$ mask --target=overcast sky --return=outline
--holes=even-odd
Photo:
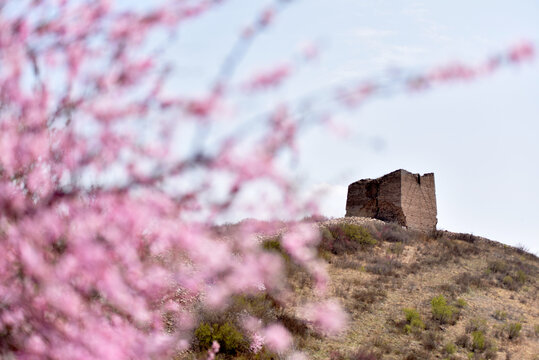
[[[326,195],[321,203],[321,212],[328,216],[344,216],[347,184],[363,178],[376,178],[401,167],[415,173],[435,172],[439,228],[453,231],[468,232],[512,245],[521,244],[539,254],[539,60],[530,65],[504,68],[492,76],[468,83],[440,86],[418,94],[400,94],[370,101],[355,112],[338,112],[338,119],[346,128],[346,138],[330,135],[326,128],[313,128],[303,134],[300,143],[301,156],[297,169],[307,193],[326,189]],[[539,1],[453,1],[449,2],[328,0],[294,1],[277,19],[274,26],[260,37],[244,59],[236,78],[241,79],[261,68],[288,59],[304,44],[313,41],[321,46],[320,58],[305,67],[277,93],[263,99],[255,105],[262,107],[322,87],[357,78],[382,76],[389,68],[398,67],[421,71],[456,60],[473,64],[523,39],[539,42]],[[192,90],[208,84],[215,74],[215,66],[232,45],[239,30],[269,1],[231,0],[187,29],[180,38],[175,53],[186,77],[182,79],[183,86]]]

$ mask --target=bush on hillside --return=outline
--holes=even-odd
[[[321,241],[320,248],[337,255],[354,252],[377,244],[376,240],[366,228],[353,224],[343,223],[341,224],[333,224],[321,229]]]
[[[247,344],[241,332],[231,323],[228,322],[223,324],[215,324],[201,323],[195,331],[194,334],[197,341],[198,347],[201,350],[205,350],[211,347],[213,341],[217,341],[220,346],[220,353],[234,355],[244,350],[245,350]]]
[[[431,301],[431,307],[433,319],[437,321],[442,324],[451,323],[453,322],[456,314],[456,309],[452,306],[448,305],[446,300],[443,295],[438,295],[440,296],[434,297]]]
[[[472,342],[471,347],[472,345],[472,350],[477,351],[483,351],[485,348],[485,337],[483,332],[479,330],[472,332]]]
[[[517,339],[515,338],[519,337],[521,329],[522,329],[522,324],[517,322],[513,323],[511,323],[507,325],[507,329],[508,337],[510,340]]]
[[[403,311],[405,315],[406,323],[407,323],[404,328],[405,332],[408,333],[414,332],[418,332],[424,329],[425,329],[425,325],[421,318],[420,314],[419,313],[416,309],[410,308],[404,308]]]
[[[397,270],[402,268],[402,263],[399,261],[391,257],[376,257],[373,261],[364,267],[366,271],[377,275],[386,276],[398,276]]]
[[[411,240],[410,230],[407,229],[398,224],[392,223],[387,223],[376,226],[377,230],[377,239],[385,241],[395,243],[407,243]]]

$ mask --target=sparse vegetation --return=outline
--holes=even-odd
[[[517,258],[509,258],[509,261],[495,260],[489,261],[486,272],[486,274],[492,277],[496,285],[506,288],[510,290],[517,291],[530,280],[527,274],[537,274],[538,271],[536,265],[529,263]]]
[[[444,348],[446,354],[451,355],[457,352],[457,346],[453,343],[447,343],[445,347]]]
[[[403,243],[402,243],[398,242],[400,243],[395,243],[390,245],[388,249],[388,251],[391,255],[392,254],[399,256],[402,255],[403,251],[404,251],[404,247]]]
[[[431,301],[431,307],[433,319],[436,320],[442,324],[450,323],[455,320],[456,309],[452,306],[448,305],[446,300],[443,295],[438,295],[440,296],[434,297]]]
[[[369,306],[386,298],[387,292],[383,288],[379,287],[370,287],[372,288],[354,290],[351,297],[353,302],[351,306],[353,310],[359,311],[363,311],[368,310]]]
[[[410,308],[404,308],[403,311],[405,315],[406,320],[405,331],[408,333],[421,331],[421,330],[425,329],[425,325],[421,318],[420,314],[419,313],[416,309]]]
[[[441,334],[438,333],[434,331],[429,331],[425,332],[422,338],[422,342],[423,346],[426,350],[432,351],[437,349],[442,338]]]
[[[227,322],[223,324],[215,324],[201,323],[195,331],[194,334],[200,350],[206,350],[212,345],[213,341],[217,341],[220,345],[220,352],[225,354],[234,355],[246,349],[246,341],[240,331],[232,324]]]
[[[488,283],[484,280],[482,275],[474,274],[469,273],[471,272],[464,272],[456,277],[455,281],[454,279],[455,284],[459,286],[461,292],[465,292],[469,291],[472,287],[479,288],[484,288]]]
[[[377,227],[378,232],[377,233],[379,240],[395,243],[405,243],[409,242],[411,237],[410,235],[410,231],[397,224],[389,223]]]
[[[485,348],[485,336],[483,332],[484,331],[477,330],[472,332],[471,337],[472,335],[472,340],[471,347],[472,345],[472,350],[477,351],[483,351]]]
[[[470,337],[467,335],[469,334],[461,334],[461,335],[457,337],[456,342],[455,340],[456,345],[462,348],[466,348],[469,346],[470,342]]]
[[[402,268],[402,264],[397,260],[391,257],[375,257],[365,268],[366,271],[375,274],[385,276],[395,276],[399,273],[397,271]]]
[[[488,328],[487,321],[486,319],[480,317],[471,318],[466,327],[466,333],[470,333],[478,331],[482,332],[486,332]]]
[[[519,337],[521,329],[522,329],[522,324],[517,322],[513,322],[515,323],[509,323],[507,326],[507,328],[508,338],[512,340],[513,339],[515,339]]]
[[[496,320],[500,320],[501,321],[506,320],[508,315],[507,314],[505,311],[501,310],[496,310],[493,316]]]
[[[461,309],[466,308],[467,306],[467,302],[462,298],[458,298],[456,302],[456,306]]]
[[[242,359],[270,360],[280,358],[265,350],[257,355],[247,352],[249,337],[241,333],[241,313],[261,318],[265,325],[278,320],[294,336],[296,348],[306,351],[308,357],[340,360],[383,359],[462,359],[468,356],[472,359],[495,359],[498,351],[507,353],[509,348],[513,359],[522,358],[520,348],[530,349],[529,337],[539,336],[539,318],[532,312],[522,313],[522,309],[535,303],[539,290],[537,282],[538,268],[537,259],[521,254],[509,247],[495,247],[474,236],[465,241],[462,236],[455,237],[448,232],[438,232],[437,239],[410,231],[394,224],[348,224],[346,227],[329,219],[327,225],[320,226],[321,242],[317,253],[321,261],[326,261],[332,278],[329,289],[341,302],[350,315],[349,334],[353,334],[353,341],[345,336],[327,342],[300,313],[285,312],[280,309],[278,300],[259,295],[236,297],[224,314],[209,314],[200,320],[208,325],[230,323],[244,338],[244,343],[235,355],[219,353],[216,358],[225,360],[233,356]],[[293,261],[285,266],[289,274],[289,286],[298,305],[310,301],[314,282],[310,275],[294,266]],[[261,243],[265,250],[283,254],[280,245],[280,235],[270,235]],[[205,349],[198,347],[198,356],[186,357],[193,360],[205,357]],[[369,236],[377,242],[357,240],[356,234],[360,239]],[[513,283],[503,279],[509,276]],[[357,230],[345,232],[345,228]]]
[[[337,255],[353,252],[370,247],[377,244],[377,241],[365,227],[357,225],[345,223],[340,224],[335,224],[327,227],[323,227],[321,231],[321,248]]]

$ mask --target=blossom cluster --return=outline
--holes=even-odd
[[[215,230],[215,220],[234,211],[247,187],[260,183],[270,186],[278,199],[272,206],[263,201],[250,201],[247,210],[262,209],[292,216],[312,209],[312,203],[300,201],[293,182],[279,168],[276,157],[282,152],[297,153],[296,141],[300,127],[289,105],[281,104],[265,117],[256,139],[234,133],[207,147],[199,140],[190,151],[177,150],[177,145],[194,141],[190,136],[181,137],[188,125],[204,130],[218,122],[231,101],[240,101],[229,93],[229,83],[244,46],[235,47],[225,62],[215,83],[205,94],[177,94],[166,90],[172,67],[151,44],[161,36],[170,38],[186,23],[200,18],[222,4],[223,0],[161,1],[142,10],[126,9],[112,0],[55,1],[2,1],[0,11],[0,254],[0,357],[28,359],[166,359],[190,347],[200,308],[226,309],[234,295],[266,293],[288,306],[283,257],[263,249],[257,235],[279,231],[281,224],[242,222],[228,239]],[[282,249],[312,276],[320,301],[304,307],[305,316],[315,328],[328,335],[338,334],[346,324],[346,314],[324,292],[328,279],[323,263],[317,256],[318,232],[306,224],[291,223],[282,239]],[[256,318],[251,327],[253,353],[265,347],[301,360],[303,355],[292,351],[293,337],[280,322],[262,324]],[[497,68],[498,62],[476,68],[456,65],[431,72],[426,78],[429,84],[451,80],[473,78]],[[277,87],[293,73],[291,66],[281,65],[245,81],[248,91]],[[267,9],[239,37],[239,43],[248,42],[273,25],[275,16],[290,1],[275,1],[276,5]],[[364,101],[378,91],[377,84],[362,84],[340,94],[345,103]],[[533,57],[533,45],[525,44],[504,53],[500,62],[520,63]],[[215,342],[207,354],[213,360],[221,347]],[[310,47],[304,57],[314,57],[315,50]],[[414,89],[419,81],[411,79],[409,86]]]
[[[296,134],[292,119],[281,109],[268,117],[269,127],[264,141],[250,146],[247,152],[237,136],[231,136],[210,152],[203,148],[183,154],[172,151],[178,139],[172,135],[189,122],[203,127],[216,121],[216,114],[227,97],[225,83],[202,96],[172,95],[164,89],[171,67],[150,48],[156,34],[173,35],[178,28],[218,6],[220,1],[165,2],[142,11],[126,10],[111,0],[90,1],[10,2],[0,14],[0,253],[0,355],[31,359],[102,359],[167,358],[189,347],[200,306],[221,310],[226,308],[233,295],[266,292],[279,300],[286,298],[282,258],[261,248],[256,234],[275,230],[271,224],[255,226],[245,222],[230,240],[224,240],[213,228],[215,218],[229,212],[246,185],[264,179],[282,194],[281,207],[293,213],[301,209],[289,180],[274,166],[277,151],[292,148]],[[283,353],[291,346],[292,337],[282,325],[274,323],[259,328],[266,347]],[[298,256],[298,262],[322,276],[314,256]],[[270,26],[275,13],[265,10],[257,26],[258,32]],[[313,243],[290,244],[290,251],[300,255]],[[252,86],[268,86],[272,79],[261,77]],[[220,348],[216,342],[207,355],[213,359]],[[215,186],[226,187],[223,194],[215,196]],[[216,185],[214,179],[219,176],[229,179]],[[172,319],[172,328],[163,321],[164,315]]]

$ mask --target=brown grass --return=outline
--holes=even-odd
[[[539,345],[535,331],[535,324],[539,324],[538,284],[537,279],[539,262],[536,257],[474,235],[439,232],[428,236],[407,230],[393,225],[365,225],[379,242],[375,247],[359,249],[340,255],[331,255],[328,259],[328,268],[332,281],[330,294],[336,296],[352,316],[348,332],[339,338],[307,340],[301,342],[311,359],[328,359],[337,351],[346,359],[353,359],[352,355],[362,349],[371,349],[376,356],[385,359],[430,359],[434,358],[467,359],[471,345],[471,328],[477,328],[484,323],[487,329],[485,335],[487,344],[495,344],[497,348],[485,348],[481,353],[477,353],[477,358],[501,358],[508,353],[514,359],[534,359],[535,354],[539,354]],[[431,319],[430,299],[444,293],[448,303],[459,313],[453,324],[441,324]],[[417,309],[426,325],[424,330],[418,329],[410,333],[404,331],[405,320],[402,309],[408,307]],[[523,326],[517,341],[508,339],[506,323],[519,321]],[[504,311],[507,315],[506,320],[501,321],[494,318],[494,309]],[[504,283],[503,279],[508,275],[518,280],[518,286]],[[457,344],[455,354],[447,354],[445,348],[448,343]],[[502,259],[508,266],[500,269],[490,263]],[[314,296],[302,290],[302,300]],[[496,337],[495,326],[500,329]]]
[[[250,313],[270,312],[264,315],[268,321],[280,320],[294,336],[296,349],[306,352],[309,359],[354,360],[397,359],[468,359],[469,353],[475,359],[539,359],[539,259],[524,248],[513,248],[474,235],[437,231],[427,235],[405,229],[397,225],[357,218],[324,221],[325,235],[319,249],[319,255],[326,263],[331,280],[327,295],[337,298],[350,315],[348,330],[339,337],[327,338],[317,333],[302,316],[301,308],[304,303],[317,299],[310,276],[292,264],[287,264],[289,283],[293,296],[289,301],[293,306],[285,312],[268,299],[247,299]],[[444,324],[432,319],[431,299],[442,294],[457,314],[453,321]],[[345,236],[339,221],[365,228],[377,242],[373,244],[355,242]],[[425,324],[407,332],[403,308],[415,308]],[[472,333],[476,332],[482,332],[485,342],[484,349],[474,348]],[[447,344],[454,345],[448,353]],[[241,311],[241,304],[237,305],[236,311]],[[278,355],[275,359],[286,358]]]

